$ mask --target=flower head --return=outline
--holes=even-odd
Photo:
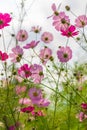
[[[48,60],[49,60],[52,55],[52,50],[49,48],[43,48],[45,49],[41,49],[40,52],[39,56],[42,61],[43,64],[46,64]]]
[[[58,16],[54,16],[53,19],[53,25],[57,31],[66,30],[70,23],[69,17],[65,15],[65,12],[60,12]]]
[[[43,98],[37,102],[37,105],[40,107],[45,107],[49,106],[50,103],[51,102],[46,99]]]
[[[39,110],[37,111],[33,111],[31,112],[34,117],[43,116],[44,116],[46,115],[42,112],[44,111]]]
[[[30,43],[25,45],[23,48],[26,49],[33,48],[37,46],[40,41],[35,42],[37,41],[31,41]]]
[[[29,78],[27,77],[31,76],[30,67],[29,68],[28,64],[25,64],[18,69],[18,74],[23,78]]]
[[[77,118],[78,118],[81,123],[85,118],[84,114],[85,116],[84,112],[81,112],[77,114],[76,117]]]
[[[47,18],[49,18],[54,16],[58,16],[59,14],[56,6],[54,2],[51,7],[51,8],[53,12],[53,14]]]
[[[67,30],[61,30],[62,33],[60,33],[64,36],[68,37],[72,37],[78,35],[79,31],[75,31],[76,29],[76,27],[72,25],[67,28],[65,29]]]
[[[30,66],[31,78],[33,79],[34,83],[41,83],[41,81],[44,77],[43,73],[43,69],[41,65],[35,64]]]
[[[23,42],[23,41],[27,40],[28,36],[28,34],[26,30],[20,30],[17,34],[16,39],[19,41]]]
[[[87,19],[86,15],[82,15],[78,16],[75,20],[75,24],[76,22],[75,26],[81,28],[87,25]]]
[[[42,90],[39,88],[33,87],[29,89],[29,93],[28,94],[30,98],[32,101],[33,104],[35,102],[33,101],[38,101],[42,99]]]
[[[41,33],[39,32],[43,29],[41,27],[37,26],[35,27],[34,25],[31,29],[32,32],[37,33]]]
[[[22,98],[20,99],[19,100],[19,104],[26,105],[32,105],[32,101],[28,98]]]
[[[18,62],[20,62],[21,59],[23,54],[23,49],[19,46],[15,46],[17,47],[12,48],[12,52],[14,53],[10,53],[9,56],[11,58],[13,59],[11,61],[15,63]]]
[[[82,103],[81,106],[83,109],[87,110],[87,103]]]
[[[3,27],[9,26],[9,23],[11,20],[12,19],[8,13],[2,14],[1,12],[0,15],[0,29],[5,28]]]
[[[15,90],[16,94],[20,94],[26,91],[26,86],[16,86]]]
[[[72,49],[71,51],[70,47],[66,46],[67,47],[61,47],[57,52],[57,57],[59,58],[60,62],[68,62],[72,57]]]
[[[28,113],[32,112],[34,109],[34,107],[32,106],[27,106],[29,107],[21,108],[21,111],[25,113],[25,112]]]
[[[8,58],[8,54],[4,52],[4,54],[1,50],[0,53],[0,60],[2,61],[6,61]]]
[[[49,43],[53,41],[53,37],[52,33],[48,32],[44,32],[41,36],[41,40],[45,43]]]

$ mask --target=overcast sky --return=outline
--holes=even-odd
[[[83,14],[85,13],[86,3],[87,5],[87,0],[25,0],[26,2],[25,9],[27,10],[27,14],[25,18],[24,23],[22,27],[22,28],[29,29],[30,29],[30,27],[34,25],[38,25],[42,26],[43,30],[46,31],[51,31],[54,35],[55,39],[53,43],[51,44],[52,48],[56,48],[56,42],[58,47],[58,45],[63,45],[66,39],[63,39],[62,36],[60,36],[58,32],[52,27],[52,19],[48,19],[46,18],[52,14],[51,6],[53,2],[54,3],[58,6],[61,2],[61,6],[60,10],[64,10],[65,12],[65,5],[69,5],[74,13],[78,16],[78,15]],[[11,13],[9,12],[13,12],[13,14],[15,18],[15,24],[18,16],[18,8],[20,8],[20,4],[19,6],[20,0],[2,0],[0,4],[0,12],[7,13],[5,12]],[[80,50],[79,46],[72,40],[70,40],[70,45],[72,48],[74,53],[73,54],[73,61],[77,61],[80,60],[81,57],[85,57],[82,59],[85,61],[87,56],[85,52],[84,54],[84,51]],[[73,15],[71,15],[71,19],[73,23]]]

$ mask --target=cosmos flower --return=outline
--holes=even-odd
[[[37,46],[40,41],[35,42],[37,41],[31,41],[30,43],[25,45],[23,48],[26,49],[33,48]]]
[[[2,14],[4,13],[0,13],[0,29],[5,28],[3,27],[9,26],[9,23],[11,20],[12,19],[8,13]]]
[[[64,36],[68,37],[72,37],[78,35],[79,31],[75,31],[76,29],[76,27],[72,25],[70,26],[65,30],[61,30],[61,34]]]
[[[53,25],[57,31],[66,30],[70,23],[70,21],[69,17],[65,15],[65,12],[59,12],[59,15],[58,16],[54,16],[53,19]]]
[[[60,62],[68,62],[72,57],[72,49],[71,51],[70,47],[66,46],[67,47],[61,47],[57,52],[57,57],[59,58]]]
[[[82,103],[81,106],[83,109],[87,110],[87,103]]]
[[[10,53],[9,56],[11,58],[13,59],[11,60],[13,63],[20,62],[21,59],[23,54],[23,49],[19,46],[15,46],[17,47],[12,48],[12,52],[14,53]]]
[[[48,60],[49,60],[52,55],[52,50],[51,49],[46,47],[46,48],[40,50],[40,52],[39,56],[42,61],[43,64],[46,64]]]
[[[77,114],[76,117],[77,118],[78,118],[81,123],[84,119],[84,112],[81,112]]]
[[[4,52],[4,54],[1,50],[0,53],[0,60],[2,61],[6,61],[8,58],[8,54]]]
[[[15,89],[16,94],[18,94],[18,95],[26,91],[26,86],[16,86]]]
[[[37,105],[39,107],[48,107],[50,103],[51,102],[46,99],[42,98],[39,100],[34,100],[33,103]]]
[[[44,32],[41,36],[41,40],[45,43],[49,43],[53,41],[53,34],[49,32]]]
[[[87,19],[86,15],[82,15],[78,16],[75,20],[75,24],[76,22],[75,26],[81,28],[87,25]]]
[[[42,90],[40,88],[32,87],[31,89],[30,87],[28,94],[29,96],[32,101],[33,102],[37,100],[38,101],[42,99]]]
[[[21,42],[23,42],[28,39],[28,34],[26,30],[22,30],[18,31],[18,32],[16,36],[16,39]]]
[[[34,109],[34,107],[32,106],[27,106],[29,107],[21,108],[21,111],[25,113],[29,113],[33,111]]]
[[[46,115],[42,112],[44,111],[39,110],[37,111],[32,111],[31,114],[35,117],[41,116],[45,116]]]
[[[18,74],[23,78],[27,78],[31,76],[30,67],[29,68],[28,64],[25,64],[21,66],[18,70]]]
[[[34,26],[31,28],[31,32],[37,33],[41,33],[39,32],[43,29],[42,28],[38,26]]]
[[[55,4],[54,2],[51,7],[51,8],[53,12],[53,14],[47,18],[49,18],[54,16],[58,16],[59,14],[59,13]]]
[[[22,98],[20,99],[19,100],[19,104],[28,105],[33,105],[31,100],[28,98]]]
[[[44,77],[43,73],[43,69],[41,65],[35,64],[30,66],[31,77],[33,80],[33,82],[39,84],[37,83],[41,83],[41,82]]]

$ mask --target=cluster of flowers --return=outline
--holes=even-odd
[[[87,103],[82,103],[81,106],[82,110],[78,115],[77,113],[76,118],[78,118],[80,122],[83,122],[86,118],[87,120]]]
[[[43,107],[48,107],[50,103],[47,99],[45,99],[41,89],[34,86],[27,90],[26,86],[16,86],[15,90],[17,95],[19,95],[24,92],[28,91],[28,94],[29,98],[24,97],[24,98],[19,99],[19,104],[25,105],[27,105],[21,108],[20,107],[20,112],[26,113],[30,114],[35,117],[40,116],[44,116],[45,114],[40,110],[36,111],[36,105],[38,108]],[[41,64],[30,64],[25,63],[19,67],[18,66],[17,72],[18,76],[23,79],[28,79],[34,83],[35,84],[40,84],[41,82],[44,78],[43,66],[46,66],[46,64],[49,60],[51,61],[53,60],[52,51],[49,47],[46,46],[40,50],[39,54],[36,53],[39,58],[41,62]],[[86,15],[82,15],[77,17],[75,20],[75,25],[72,25],[70,22],[69,16],[66,15],[65,12],[59,12],[57,9],[55,4],[52,4],[52,6],[53,14],[49,17],[52,17],[53,22],[52,24],[58,32],[60,32],[62,36],[67,36],[65,37],[69,38],[73,37],[79,34],[79,31],[76,30],[79,28],[85,28],[83,27],[87,25],[87,19]],[[10,59],[12,63],[20,63],[20,62],[22,59],[24,54],[24,50],[27,49],[27,50],[31,49],[33,50],[36,46],[42,42],[46,45],[50,44],[54,39],[53,34],[47,31],[42,33],[40,40],[33,40],[28,43],[22,47],[18,44],[14,47],[12,49],[10,54],[8,54],[5,52],[0,51],[0,59],[2,62],[6,61]],[[72,57],[72,50],[68,45],[59,47],[56,53],[58,58],[59,62],[63,63],[67,63]],[[0,13],[0,29],[2,29],[7,26],[9,26],[9,21],[10,23],[12,19],[8,13],[4,14]],[[23,42],[27,40],[28,38],[28,32],[25,30],[19,30],[15,37],[18,42]],[[87,111],[87,104],[82,102],[81,107],[86,111],[82,111],[79,115],[78,113],[77,118],[79,118],[80,121],[82,121],[87,118],[86,109]],[[37,26],[36,27],[32,27],[30,32],[39,33],[42,29],[41,27]],[[65,9],[70,10],[70,9],[67,5]],[[11,130],[11,127],[14,127],[15,130],[15,126],[12,126],[8,129]]]

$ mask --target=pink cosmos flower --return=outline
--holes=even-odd
[[[43,98],[36,102],[36,104],[40,107],[45,107],[49,106],[50,103],[51,102],[46,99]]]
[[[59,14],[57,10],[57,8],[54,2],[51,7],[53,12],[53,14],[47,18],[49,18],[54,16],[58,16]]]
[[[54,16],[53,19],[53,25],[57,31],[66,30],[70,23],[70,21],[69,17],[65,15],[65,12],[61,12],[57,15],[59,16]]]
[[[16,86],[15,91],[17,95],[18,95],[26,91],[26,86]]]
[[[81,28],[87,25],[87,19],[86,15],[82,15],[78,16],[75,20],[75,22],[76,24],[74,25],[78,27]]]
[[[78,35],[79,31],[75,31],[76,29],[76,27],[72,25],[70,26],[65,30],[61,30],[62,33],[60,33],[64,36],[68,37],[72,37]]]
[[[1,12],[0,15],[0,29],[5,28],[3,27],[9,26],[9,23],[11,20],[12,19],[8,13],[2,14]]]
[[[44,116],[46,115],[42,112],[44,111],[39,110],[37,111],[33,111],[31,112],[34,117],[43,116]]]
[[[41,50],[40,49],[40,53],[39,56],[42,61],[43,64],[46,64],[48,60],[49,60],[52,55],[52,50],[49,48],[45,48]]]
[[[3,54],[1,50],[0,52],[0,59],[1,61],[5,61],[9,58],[8,57],[7,53],[4,52]]]
[[[84,119],[84,112],[80,112],[80,113],[76,115],[76,119],[77,117],[81,123]]]
[[[31,41],[30,43],[25,45],[23,48],[26,49],[33,48],[37,46],[40,41],[35,42],[37,41]]]
[[[37,26],[35,27],[34,25],[31,29],[32,32],[37,33],[41,33],[39,32],[43,29],[41,27]]]
[[[20,84],[23,80],[23,78],[19,77],[21,76],[15,75],[15,78]]]
[[[16,39],[21,42],[23,42],[28,39],[28,34],[26,30],[20,30],[17,34]]]
[[[22,98],[20,99],[19,100],[19,104],[28,105],[33,106],[32,101],[28,98]]]
[[[27,106],[29,107],[22,108],[21,111],[25,113],[25,112],[28,113],[32,112],[34,109],[34,107],[32,106]]]
[[[32,87],[31,89],[30,87],[28,94],[30,98],[32,101],[32,103],[37,100],[38,101],[42,99],[42,90],[40,88]]]
[[[27,77],[31,76],[30,67],[29,68],[28,64],[25,64],[18,69],[18,74],[23,78],[29,78]]]
[[[11,58],[13,59],[11,60],[13,63],[20,62],[21,59],[23,54],[23,49],[19,46],[15,46],[17,47],[12,48],[12,52],[14,53],[10,53],[9,56]]]
[[[87,103],[82,103],[81,106],[83,109],[87,110]]]
[[[66,46],[67,47],[61,47],[57,52],[57,57],[59,58],[60,62],[68,62],[72,57],[72,49],[71,51],[70,47]]]
[[[41,81],[44,77],[43,73],[43,69],[41,65],[35,64],[30,66],[31,78],[33,79],[34,83],[38,83],[36,84],[41,83]]]
[[[41,36],[41,40],[45,43],[49,43],[53,41],[53,34],[49,32],[44,32]]]

